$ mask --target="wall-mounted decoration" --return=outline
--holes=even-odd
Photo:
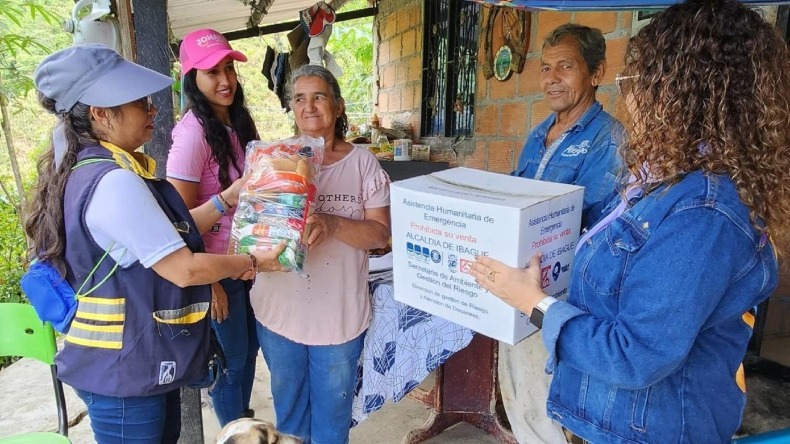
[[[508,79],[512,72],[511,68],[512,54],[511,48],[507,45],[503,45],[497,52],[494,61],[494,74],[497,80],[504,81]]]
[[[490,6],[482,27],[483,45],[484,55],[481,68],[485,80],[497,75],[496,57],[493,51],[500,45],[506,46],[510,49],[511,72],[522,73],[529,47],[531,18],[529,12],[505,7]]]

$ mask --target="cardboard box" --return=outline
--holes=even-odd
[[[537,330],[528,321],[528,316],[511,307],[476,284],[467,270],[476,255],[487,255],[512,266],[524,267],[535,251],[543,251],[542,273],[545,293],[563,299],[567,298],[567,290],[576,243],[579,235],[583,192],[583,187],[532,180],[467,168],[456,168],[392,183],[391,190],[394,290],[396,300],[462,325],[501,341],[514,344]]]

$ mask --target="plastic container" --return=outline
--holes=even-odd
[[[413,161],[430,161],[430,145],[418,145],[414,144],[416,145],[412,145],[411,156]]]
[[[412,141],[408,139],[398,139],[394,141],[393,153],[395,161],[409,161],[413,158],[411,156],[412,146]]]

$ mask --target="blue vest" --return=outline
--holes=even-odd
[[[73,387],[107,396],[123,397],[156,395],[201,381],[205,375],[209,343],[210,319],[207,315],[211,298],[210,285],[203,285],[180,288],[137,262],[126,268],[118,267],[112,276],[91,293],[79,299],[78,308],[62,349],[56,358],[59,379]],[[64,209],[66,244],[67,281],[77,290],[104,254],[91,236],[85,223],[85,212],[98,182],[108,172],[120,167],[112,158],[110,151],[98,145],[89,145],[79,153],[78,160],[95,159],[100,161],[80,166],[72,171],[65,186]],[[182,199],[172,185],[163,180],[145,180],[150,191],[168,217],[176,226],[192,252],[203,252],[201,237]],[[115,261],[108,255],[85,285],[86,289],[94,286],[111,273]]]

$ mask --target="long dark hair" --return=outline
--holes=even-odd
[[[231,185],[230,170],[231,165],[240,175],[241,170],[237,164],[238,159],[232,148],[230,138],[224,124],[215,116],[211,104],[199,89],[196,82],[197,70],[192,68],[184,77],[183,90],[189,103],[188,107],[193,113],[203,127],[206,140],[211,148],[213,157],[219,167],[219,182],[224,190]],[[249,141],[257,139],[258,135],[253,119],[245,104],[243,89],[241,83],[237,83],[234,99],[229,108],[229,112],[231,127],[239,138],[243,150]]]
[[[65,185],[71,169],[76,163],[78,154],[86,143],[95,143],[101,140],[101,135],[96,133],[91,126],[90,106],[78,102],[70,111],[58,115],[65,135],[67,146],[59,166],[56,166],[54,148],[51,141],[50,146],[37,163],[38,178],[31,193],[24,223],[24,228],[30,240],[29,259],[36,257],[49,261],[65,276],[66,270],[65,255],[65,230],[63,208]],[[56,114],[54,100],[39,92],[38,99],[42,107],[49,112]]]

